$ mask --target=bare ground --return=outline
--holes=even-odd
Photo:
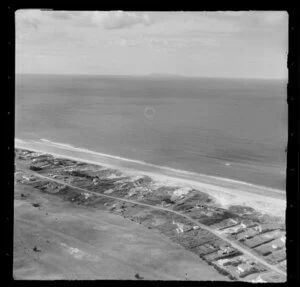
[[[157,232],[147,229],[139,224],[110,213],[94,208],[79,207],[48,194],[43,194],[30,187],[16,184],[14,208],[14,279],[43,279],[47,280],[56,279],[117,279],[134,280],[138,279],[153,280],[229,280],[204,262],[200,258],[176,244]]]

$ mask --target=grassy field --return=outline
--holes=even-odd
[[[15,190],[14,213],[14,258],[13,273],[15,279],[121,279],[134,280],[138,279],[157,280],[229,280],[224,276],[220,275],[213,267],[206,264],[200,258],[157,232],[150,230],[132,221],[96,208],[79,206],[63,200],[56,196],[40,192],[32,187],[19,184],[16,184]]]

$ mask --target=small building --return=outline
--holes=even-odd
[[[273,245],[271,245],[273,249],[281,248],[285,246],[285,241],[281,240],[281,238],[278,238],[274,240],[270,243]]]
[[[236,237],[237,240],[243,240],[256,235],[257,233],[258,235],[258,231],[257,231],[253,228],[247,228],[247,229],[237,234]]]
[[[25,179],[27,181],[31,181],[35,180],[34,176],[23,176],[25,175],[22,176],[24,180]]]
[[[255,227],[254,225],[254,230],[258,231],[259,233],[262,232],[262,228],[261,225],[256,225]]]
[[[240,227],[244,229],[248,227],[247,226],[246,224],[242,222],[240,225]]]
[[[109,189],[103,192],[105,194],[109,194],[115,191],[113,189]]]
[[[162,204],[163,207],[168,207],[172,205],[169,203],[165,203],[167,202],[163,201]]]
[[[223,266],[225,266],[223,265],[230,262],[230,260],[225,258],[226,259],[219,259],[217,262],[218,265]]]
[[[229,254],[235,250],[230,246],[222,246],[218,251],[218,255],[222,255]]]
[[[176,230],[178,234],[181,233],[186,232],[192,229],[192,227],[188,225],[185,225],[181,223],[178,223],[173,220],[173,222],[172,223],[177,225],[177,226]]]
[[[223,229],[223,232],[227,234],[237,233],[238,232],[245,229],[244,225],[240,224],[227,228]]]
[[[239,265],[238,265],[237,269],[238,273],[243,273],[248,271],[252,269],[254,267],[248,263],[243,263]]]
[[[243,219],[242,222],[245,226],[246,225],[247,228],[250,228],[255,226],[256,224],[256,223],[249,219]]]
[[[86,193],[82,193],[80,194],[84,196],[85,200],[92,196],[92,194]]]
[[[251,280],[252,283],[264,283],[268,281],[263,280],[260,275],[254,279]]]

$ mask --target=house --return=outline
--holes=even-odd
[[[193,230],[196,230],[200,228],[199,226],[193,226]]]
[[[279,238],[281,239],[280,240],[285,244],[286,240],[286,238],[287,237],[283,236]]]
[[[254,228],[254,230],[258,231],[259,233],[262,232],[262,228],[261,225],[256,225]]]
[[[230,260],[228,259],[219,259],[217,262],[218,265],[225,266],[223,265],[230,262]]]
[[[282,238],[278,238],[274,240],[270,243],[273,245],[271,245],[273,249],[281,248],[285,246],[285,239],[284,241],[282,240],[280,239]]]
[[[263,280],[260,275],[258,277],[250,281],[253,283],[264,283],[268,281]]]
[[[128,192],[127,196],[130,197],[137,194],[138,193],[134,190],[136,189],[132,189]]]
[[[237,234],[236,238],[237,240],[241,240],[246,239],[255,235],[259,232],[253,228],[249,228]]]
[[[247,227],[247,225],[246,224],[242,222],[240,225],[242,229],[243,227],[243,229]]]
[[[81,195],[83,195],[85,199],[87,199],[92,196],[92,194],[86,193],[81,193]]]
[[[178,228],[177,226],[176,231],[179,233],[183,233],[184,231],[184,225],[179,223],[177,223]]]
[[[181,233],[188,231],[192,229],[191,226],[185,225],[181,223],[176,223],[173,219],[173,224],[176,224],[177,226],[176,230],[178,234]]]
[[[106,190],[102,193],[107,194],[109,194],[115,191],[113,189],[109,189],[107,190]]]
[[[244,225],[246,225],[247,228],[253,227],[257,224],[256,223],[249,219],[245,219],[242,221]]]
[[[246,263],[247,261],[247,259],[242,256],[236,256],[238,257],[228,258],[220,259],[217,261],[219,265],[225,266],[232,265],[230,266],[235,266],[235,267],[243,263]]]
[[[238,273],[243,273],[252,269],[253,267],[253,266],[247,263],[243,263],[243,264],[238,265],[237,270]]]
[[[209,211],[201,211],[201,213],[209,217],[213,215],[213,212]]]
[[[223,229],[224,233],[228,234],[237,233],[237,232],[242,230],[245,229],[244,224],[239,224],[225,229]]]
[[[29,176],[22,176],[23,178],[24,179],[28,181],[33,181],[35,178],[32,176],[27,177]]]
[[[218,255],[222,255],[229,254],[233,251],[235,250],[230,246],[225,246],[221,247],[218,251]]]

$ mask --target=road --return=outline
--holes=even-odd
[[[280,270],[277,266],[270,264],[258,256],[254,254],[248,250],[244,248],[234,241],[227,238],[222,234],[215,230],[195,220],[187,215],[181,213],[164,207],[156,206],[127,199],[116,197],[110,195],[102,194],[96,192],[90,191],[86,189],[74,186],[68,183],[42,175],[38,173],[30,171],[30,173],[38,177],[67,186],[79,191],[95,195],[100,197],[104,197],[129,203],[138,205],[143,206],[154,209],[166,211],[183,217],[187,219],[191,222],[197,225],[201,228],[208,231],[229,244],[241,252],[246,255],[254,261],[262,264],[269,269],[278,273],[285,276],[287,275],[285,271]]]

